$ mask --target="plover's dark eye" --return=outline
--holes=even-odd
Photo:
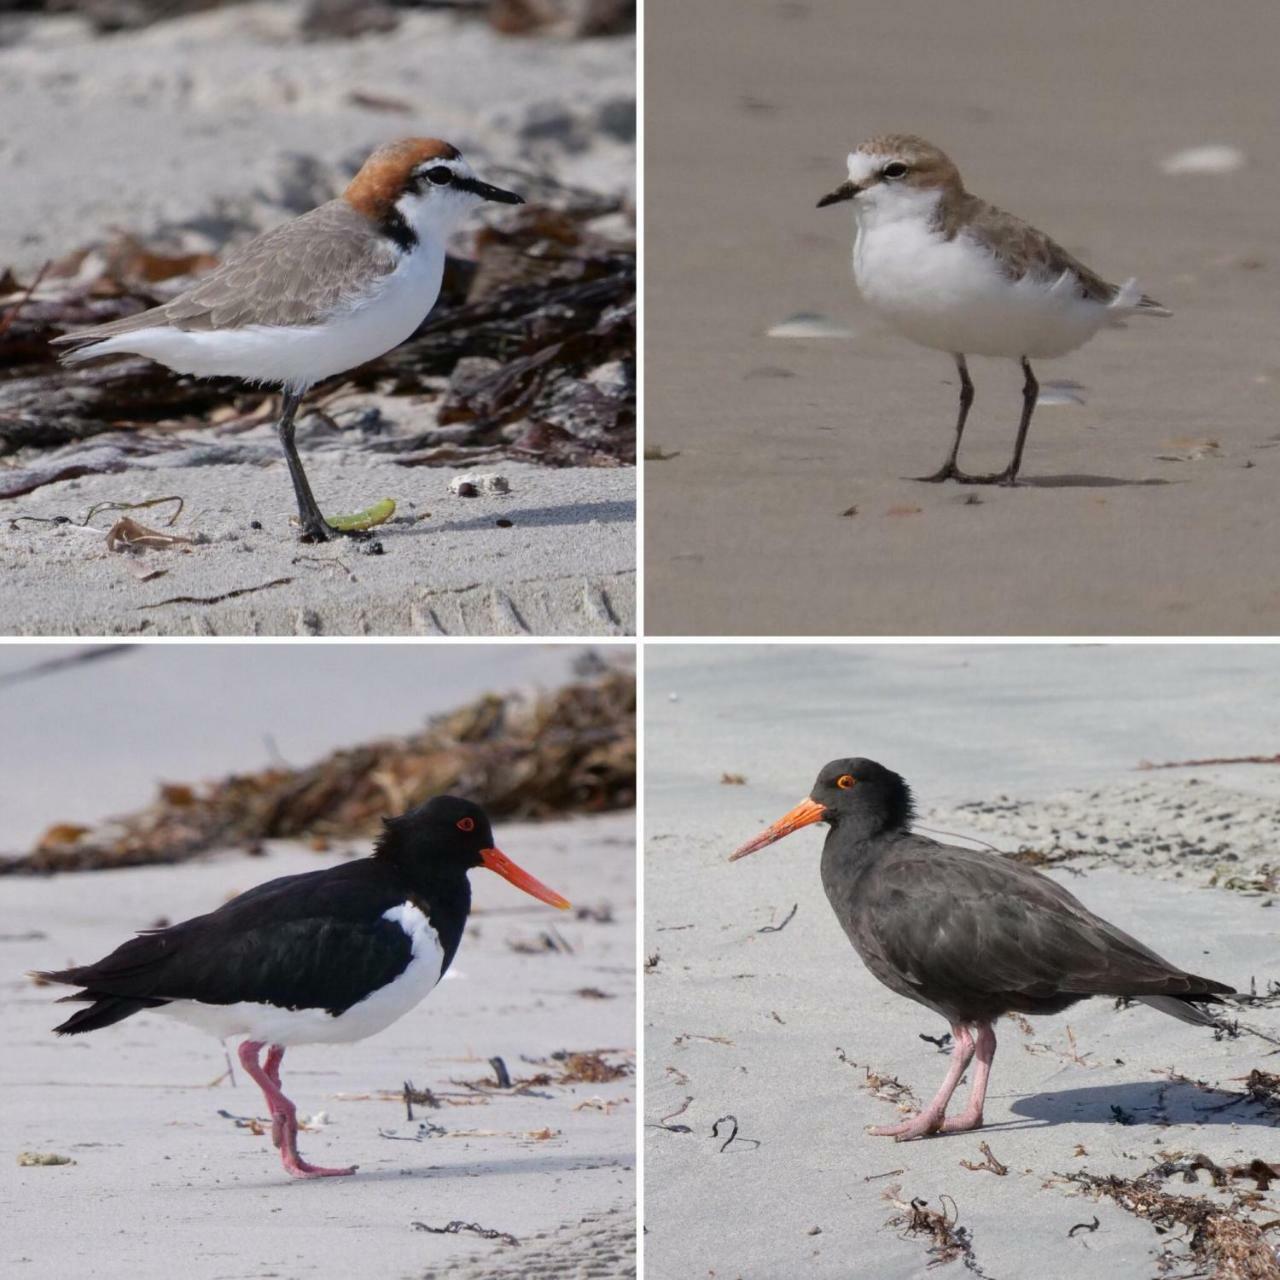
[[[892,180],[900,179],[906,176],[909,171],[908,167],[905,163],[895,161],[888,164],[883,168],[881,174],[882,178]]]
[[[475,825],[474,819],[470,817],[463,817],[457,821],[456,825],[458,829],[464,832],[470,832],[474,831]]]
[[[453,180],[454,174],[451,169],[445,166],[436,166],[426,171],[425,175],[430,182],[436,185],[445,185],[449,183]]]

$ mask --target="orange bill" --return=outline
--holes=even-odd
[[[826,808],[811,798],[807,798],[757,836],[740,847],[729,857],[731,862],[773,843],[800,828],[823,820],[826,813]]]
[[[567,899],[552,890],[515,864],[497,848],[490,848],[480,851],[483,865],[525,892],[548,904],[561,909],[569,909],[572,905]]]

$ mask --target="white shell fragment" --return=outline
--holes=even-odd
[[[1084,393],[1085,389],[1082,384],[1069,380],[1061,380],[1041,383],[1037,402],[1037,406],[1070,405],[1084,405],[1086,401]]]
[[[1182,149],[1161,160],[1160,167],[1165,174],[1175,176],[1190,174],[1222,174],[1236,171],[1245,165],[1245,155],[1241,150],[1233,146],[1221,144],[1212,144]]]
[[[778,338],[848,338],[853,336],[852,331],[817,313],[801,312],[793,315],[768,330],[767,336]]]
[[[450,481],[449,490],[454,496],[473,497],[483,495],[495,495],[510,493],[510,486],[506,477],[497,473],[465,473],[455,477]]]

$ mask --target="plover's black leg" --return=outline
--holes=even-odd
[[[980,476],[957,476],[963,483],[982,484],[999,484],[1011,487],[1015,485],[1020,468],[1031,417],[1038,398],[1039,385],[1025,356],[1020,360],[1025,376],[1023,391],[1023,406],[1012,459],[1004,471]]]
[[[933,474],[916,478],[924,482],[938,483],[952,478],[965,483],[971,479],[959,471],[957,464],[958,454],[967,417],[974,398],[974,388],[968,372],[966,360],[962,354],[955,354],[954,357],[961,384],[958,415],[953,442],[949,453],[941,468]]]
[[[283,394],[282,414],[276,427],[294,488],[302,533],[301,537],[304,542],[328,541],[339,536],[339,532],[324,519],[308,483],[294,440],[296,415],[303,393],[287,390]]]

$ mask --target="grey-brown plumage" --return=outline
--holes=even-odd
[[[1064,887],[1033,869],[1002,858],[941,843],[911,832],[912,796],[903,778],[873,761],[851,758],[830,762],[821,772],[809,798],[731,856],[738,859],[811,822],[830,823],[821,861],[822,883],[838,921],[870,972],[887,987],[938,1012],[950,1023],[957,1047],[946,1083],[929,1107],[906,1124],[876,1131],[898,1137],[980,1127],[987,1079],[996,1043],[991,1023],[1004,1013],[1053,1014],[1093,995],[1133,998],[1189,1023],[1214,1027],[1216,1020],[1207,1009],[1235,991],[1227,985],[1182,970],[1127,933],[1093,913]],[[980,1056],[972,1101],[962,1118],[945,1120],[946,1104],[975,1051]]]
[[[241,328],[248,325],[297,326],[313,324],[369,293],[399,260],[392,240],[370,235],[368,218],[340,197],[256,237],[189,288],[165,304],[122,319],[55,338],[52,342],[76,349],[104,339],[164,324],[186,331]]]

